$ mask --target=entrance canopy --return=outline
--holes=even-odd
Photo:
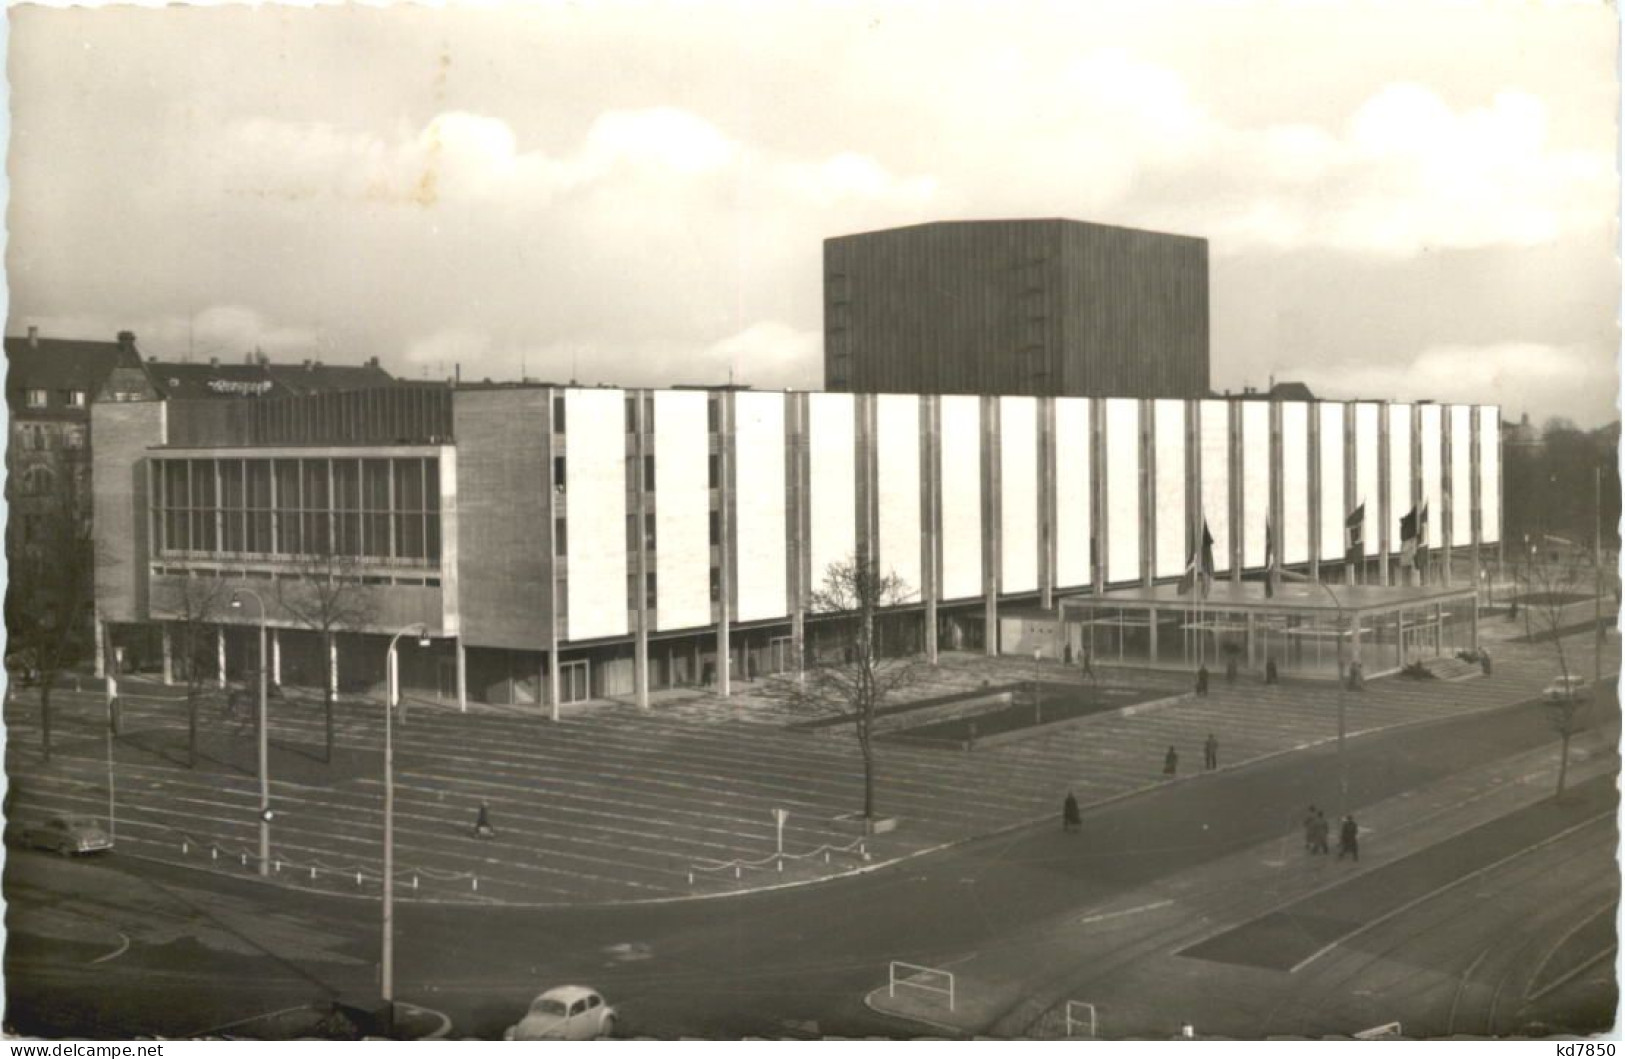
[[[1273,597],[1267,596],[1264,582],[1215,580],[1205,598],[1199,589],[1181,595],[1176,584],[1140,586],[1111,590],[1099,595],[1068,596],[1061,600],[1062,607],[1155,609],[1166,608],[1197,608],[1235,612],[1319,614],[1350,614],[1381,613],[1395,610],[1470,599],[1475,595],[1473,586],[1416,586],[1330,585],[1317,582],[1280,581]]]
[[[1263,581],[1214,581],[1205,597],[1199,590],[1181,594],[1176,584],[1127,587],[1096,594],[1068,596],[1058,600],[1063,634],[1075,653],[1099,662],[1162,668],[1194,668],[1218,662],[1261,668],[1272,662],[1278,671],[1313,676],[1341,674],[1346,660],[1359,660],[1369,675],[1396,670],[1406,664],[1477,647],[1477,610],[1474,586],[1354,586],[1282,580],[1270,596]]]

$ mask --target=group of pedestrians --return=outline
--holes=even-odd
[[[1204,663],[1196,671],[1194,691],[1197,696],[1208,696],[1210,687],[1210,672]],[[1280,680],[1279,670],[1275,658],[1267,658],[1264,673],[1264,684],[1269,685],[1278,685]],[[1233,685],[1239,680],[1239,665],[1237,657],[1232,655],[1226,660],[1225,675],[1226,683]]]
[[[1310,804],[1303,822],[1306,850],[1311,855],[1329,854],[1330,822],[1322,810]],[[1339,828],[1339,838],[1338,861],[1348,856],[1358,863],[1359,857],[1358,839],[1359,835],[1358,825],[1351,814],[1345,814]]]
[[[1090,647],[1085,644],[1076,658],[1080,666],[1080,679],[1098,680],[1094,669],[1092,651]],[[1064,664],[1070,668],[1075,663],[1075,655],[1072,645],[1069,641],[1064,644],[1063,653]]]
[[[1204,760],[1204,772],[1218,769],[1219,742],[1214,734],[1209,733],[1203,744]],[[1166,780],[1176,778],[1179,764],[1179,755],[1176,747],[1170,744],[1165,755],[1163,773]]]

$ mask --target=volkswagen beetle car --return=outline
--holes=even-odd
[[[113,842],[100,821],[92,817],[76,815],[57,815],[40,824],[28,827],[23,834],[23,844],[30,847],[49,850],[65,856],[106,851],[112,848]]]
[[[526,1015],[503,1033],[508,1041],[583,1040],[606,1038],[613,1035],[616,1021],[616,1013],[596,991],[580,986],[561,986],[546,991],[534,999]]]

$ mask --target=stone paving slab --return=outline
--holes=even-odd
[[[1210,696],[1179,695],[1157,709],[1093,714],[1000,746],[965,751],[879,745],[879,811],[900,820],[896,831],[867,839],[845,815],[862,806],[862,765],[850,732],[815,734],[786,728],[790,716],[751,688],[727,701],[686,693],[646,712],[624,702],[572,709],[555,725],[539,710],[455,710],[415,703],[396,730],[396,860],[403,899],[551,903],[667,899],[730,893],[856,871],[1050,816],[1069,789],[1086,805],[1158,786],[1168,745],[1181,752],[1181,781],[1198,770],[1207,733],[1219,737],[1221,764],[1231,766],[1332,740],[1340,699],[1352,734],[1508,705],[1535,696],[1551,677],[1551,645],[1498,644],[1492,678],[1460,682],[1380,680],[1361,693],[1342,693],[1327,684],[1215,680]],[[220,762],[206,771],[183,768],[185,713],[174,690],[130,678],[124,688],[126,738],[114,745],[119,850],[215,870],[256,871],[258,783],[253,773],[253,733],[204,708],[203,726]],[[344,700],[338,714],[339,761],[320,763],[323,723],[320,701],[292,694],[272,704],[272,875],[284,884],[372,896],[377,891],[382,842],[382,706]],[[8,764],[20,815],[69,810],[105,814],[108,766],[100,696],[58,692],[53,762],[39,761],[37,704],[23,696],[7,704]],[[1054,663],[951,655],[921,687],[932,693],[1031,678],[1057,679],[1069,671]],[[480,802],[488,803],[499,835],[484,842],[471,833]],[[1568,641],[1582,672],[1590,672],[1589,635]],[[788,809],[782,871],[772,810]],[[1147,689],[1163,692],[1183,682],[1177,675],[1149,674]]]

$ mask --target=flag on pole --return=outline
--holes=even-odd
[[[1203,599],[1208,595],[1213,573],[1213,557],[1212,552],[1213,540],[1204,517],[1202,525],[1202,539],[1200,544],[1192,542],[1187,566],[1177,586],[1179,594],[1189,594],[1200,584]]]
[[[1418,523],[1418,510],[1414,507],[1400,519],[1400,534],[1402,558],[1402,562],[1405,566],[1416,567]]]
[[[1215,566],[1213,552],[1214,541],[1205,518],[1203,519],[1201,554],[1202,564],[1200,572],[1203,579],[1202,590],[1202,598],[1207,598],[1213,582]]]
[[[1272,521],[1267,511],[1265,515],[1264,541],[1265,555],[1264,559],[1265,571],[1265,592],[1266,598],[1273,598],[1275,594],[1275,575],[1276,557]]]
[[[1363,562],[1363,527],[1365,516],[1365,509],[1363,501],[1347,516],[1345,524],[1346,540],[1345,562],[1351,566]]]
[[[1428,549],[1428,507],[1426,499],[1424,499],[1418,512],[1416,550],[1416,564],[1418,569],[1424,569],[1429,558]]]

